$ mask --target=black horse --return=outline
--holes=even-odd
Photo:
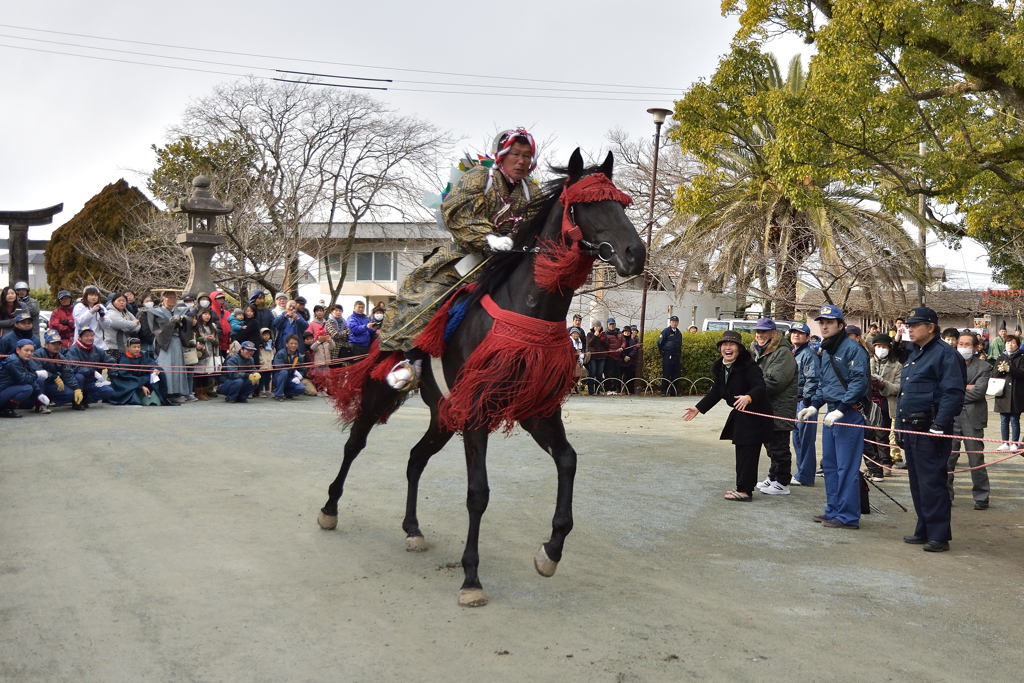
[[[611,180],[613,159],[610,152],[601,167],[585,168],[578,148],[559,179],[551,183],[536,201],[536,212],[516,230],[513,251],[492,256],[479,280],[478,295],[487,292],[500,308],[546,321],[564,321],[573,295],[572,289],[551,292],[541,288],[535,280],[534,267],[540,245],[567,242],[562,232],[564,211],[559,199],[562,189],[598,172]],[[571,210],[572,223],[582,231],[583,239],[578,241],[591,254],[585,265],[588,273],[596,255],[613,265],[621,276],[635,276],[643,271],[646,250],[620,202],[605,200],[573,204]],[[541,448],[553,457],[558,473],[557,499],[550,540],[541,545],[534,559],[537,572],[550,578],[562,556],[564,540],[573,527],[571,504],[577,456],[566,437],[559,409],[549,417],[530,417],[519,422]],[[488,428],[463,429],[468,478],[469,529],[462,561],[465,577],[458,604],[476,606],[487,604],[478,575],[478,541],[481,519],[489,500],[486,460]],[[351,424],[340,472],[329,488],[329,499],[318,517],[321,528],[336,529],[338,505],[351,464],[366,444],[367,435],[375,424],[395,410],[408,393],[399,393],[381,381],[368,379],[363,386],[358,415]],[[429,363],[424,363],[420,395],[431,410],[431,422],[425,434],[412,449],[407,467],[408,495],[403,528],[407,534],[406,546],[409,551],[427,550],[416,514],[418,482],[428,460],[450,440],[454,433],[440,426],[437,407],[443,395]],[[472,305],[448,343],[442,359],[445,383],[452,387],[470,355],[492,328],[494,320],[480,305]]]

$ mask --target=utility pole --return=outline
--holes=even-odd
[[[919,246],[921,254],[921,259],[924,269],[924,281],[923,286],[919,286],[919,306],[925,306],[925,294],[928,281],[930,280],[931,274],[927,264],[926,253],[927,227],[924,222],[925,206],[925,196],[922,192],[919,196],[918,209],[922,221],[919,231]],[[923,141],[919,143],[919,156],[924,158],[926,151],[926,145]]]

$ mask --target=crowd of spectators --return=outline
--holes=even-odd
[[[365,302],[357,302],[347,318],[341,304],[317,305],[308,311],[306,299],[279,293],[272,301],[264,290],[252,291],[244,308],[230,305],[226,293],[218,291],[179,298],[179,291],[169,289],[140,296],[130,290],[109,293],[104,300],[98,287],[86,286],[77,298],[65,290],[60,291],[44,332],[40,334],[40,308],[23,281],[0,292],[0,417],[19,418],[25,410],[47,415],[60,405],[83,411],[98,403],[117,405],[173,405],[222,397],[228,403],[244,403],[253,398],[293,399],[302,395],[324,395],[323,382],[329,368],[367,354],[383,318],[384,305],[379,302],[367,316]]]

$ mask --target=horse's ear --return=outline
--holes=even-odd
[[[613,155],[611,151],[609,151],[606,157],[599,170],[610,180],[612,177],[612,173],[613,169],[614,159]]]
[[[584,163],[580,148],[577,147],[570,158],[568,166],[568,174],[570,179],[575,182],[577,180],[582,176],[584,168]]]

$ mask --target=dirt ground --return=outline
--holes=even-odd
[[[340,463],[343,436],[326,404],[315,398],[282,405],[265,400],[238,407],[220,402],[163,409],[98,407],[85,413],[57,412],[0,423],[0,681],[685,681],[1020,681],[1024,559],[1024,458],[993,467],[991,509],[972,510],[969,477],[958,479],[952,552],[931,555],[900,540],[913,529],[913,517],[875,493],[871,500],[886,513],[866,516],[859,531],[826,530],[808,519],[823,509],[823,484],[743,505],[722,500],[734,474],[731,445],[716,440],[726,414],[722,407],[686,425],[678,418],[693,399],[574,398],[566,406],[567,431],[580,456],[575,493],[575,526],[555,578],[541,578],[532,567],[533,551],[550,535],[556,473],[549,457],[524,434],[492,439],[489,454],[491,501],[481,529],[481,576],[490,604],[474,610],[457,606],[466,525],[464,460],[458,439],[431,460],[421,486],[419,518],[431,549],[422,555],[404,552],[405,456],[426,425],[426,408],[415,398],[374,434],[352,469],[335,532],[319,530],[315,518]],[[911,508],[905,478],[882,485]]]

